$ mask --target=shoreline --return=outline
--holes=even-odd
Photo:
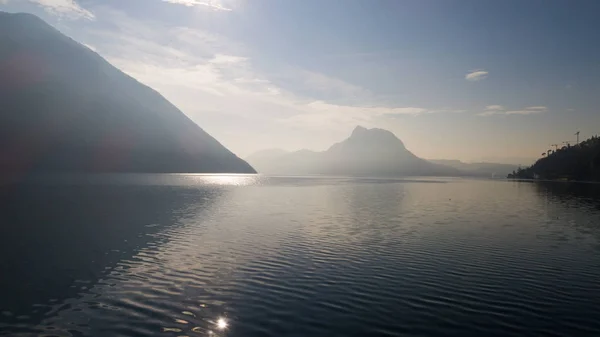
[[[507,181],[529,182],[544,182],[565,183],[574,183],[593,184],[600,184],[600,181],[575,180],[555,179],[537,179],[517,178],[506,178]]]

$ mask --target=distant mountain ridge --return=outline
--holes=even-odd
[[[137,81],[111,65],[96,53],[64,35],[32,14],[12,14],[0,12],[0,171],[119,172],[191,172],[214,173],[255,173],[254,169],[223,146],[157,92]]]
[[[457,176],[461,175],[460,171],[454,168],[429,162],[416,156],[405,147],[402,141],[389,131],[381,129],[367,129],[358,125],[352,132],[349,138],[333,145],[327,151],[319,152],[304,150],[293,152],[284,152],[274,149],[258,152],[246,158],[260,173],[281,174],[310,174],[333,175],[374,176]]]
[[[459,160],[435,160],[429,159],[430,162],[448,166],[453,167],[462,171],[465,175],[469,176],[488,177],[494,176],[499,177],[505,177],[510,173],[518,168],[518,165],[507,164],[497,163],[481,162],[475,163],[465,163]]]

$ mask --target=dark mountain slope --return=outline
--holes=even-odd
[[[253,168],[224,147],[158,93],[115,68],[96,53],[62,34],[37,17],[27,14],[11,14],[0,12],[0,171],[67,171],[90,172],[195,172],[254,173]]]

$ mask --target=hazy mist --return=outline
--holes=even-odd
[[[594,14],[599,9],[596,2],[580,2],[575,8],[568,2],[553,2],[544,6],[544,15],[540,15],[538,3],[516,1],[489,2],[471,1],[380,1],[376,7],[362,1],[311,1],[285,2],[232,0],[212,1],[172,0],[88,1],[62,0],[0,1],[0,10],[29,12],[40,16],[64,33],[91,48],[121,70],[157,90],[236,155],[244,157],[261,150],[275,147],[290,151],[304,149],[323,151],[342,139],[357,125],[383,128],[396,134],[411,151],[421,158],[503,162],[529,164],[553,143],[573,140],[575,131],[581,131],[582,137],[594,135],[600,122],[597,56],[599,52],[596,35],[600,25]]]

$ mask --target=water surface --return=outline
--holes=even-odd
[[[0,335],[21,336],[455,336],[459,335],[496,336],[599,336],[600,328],[600,189],[597,185],[436,179],[379,179],[185,175],[102,175],[40,178],[18,185],[0,186]]]

